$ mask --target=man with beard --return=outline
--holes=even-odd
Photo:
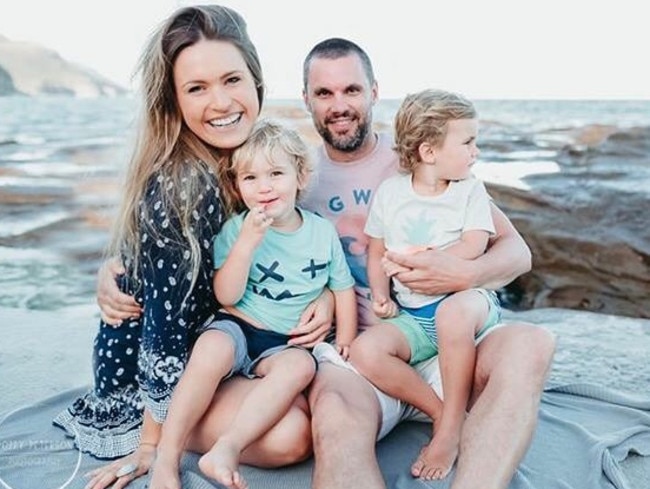
[[[336,226],[356,282],[360,328],[370,327],[379,320],[372,314],[366,271],[367,242],[363,230],[373,193],[381,181],[397,172],[398,158],[392,147],[392,137],[372,131],[372,108],[378,98],[378,87],[368,55],[357,45],[345,39],[331,38],[315,45],[305,59],[303,73],[303,98],[323,143],[317,154],[316,175],[303,203],[305,207],[331,220]],[[456,473],[451,488],[475,488],[478,480],[482,488],[506,488],[528,446],[537,420],[537,410],[554,349],[554,340],[546,330],[527,324],[504,324],[482,340],[477,347],[477,359],[469,411],[462,435]],[[340,489],[352,487],[386,488],[375,456],[375,443],[403,419],[422,419],[422,414],[377,390],[326,344],[319,344],[313,351],[321,363],[309,397],[312,419],[315,460],[313,483],[314,489]],[[476,260],[464,260],[433,250],[410,256],[388,255],[387,266],[401,268],[396,277],[410,289],[427,294],[449,293],[475,287],[500,288],[530,269],[530,252],[520,236],[504,214],[492,204],[496,235],[487,252]],[[416,366],[419,373],[441,395],[439,371],[436,358]]]

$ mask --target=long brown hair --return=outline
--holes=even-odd
[[[261,109],[264,96],[264,87],[261,66],[256,49],[248,35],[245,21],[236,11],[220,5],[203,5],[182,8],[173,13],[152,35],[142,54],[136,71],[141,77],[141,114],[135,147],[128,167],[121,206],[116,219],[109,249],[110,256],[121,255],[135,277],[138,272],[142,233],[147,233],[151,239],[156,239],[157,230],[150,226],[150,209],[140,204],[154,175],[166,185],[159,185],[162,206],[175,224],[165,231],[167,238],[190,250],[189,268],[194,286],[201,264],[201,247],[193,226],[195,221],[192,215],[200,195],[205,189],[205,185],[222,178],[227,170],[227,158],[230,153],[207,145],[185,125],[176,99],[173,77],[173,66],[179,54],[186,48],[202,40],[216,40],[230,42],[240,51],[254,80]]]

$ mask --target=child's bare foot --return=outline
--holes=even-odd
[[[179,466],[177,460],[157,457],[153,464],[150,483],[148,487],[151,489],[181,489],[181,485],[179,475]]]
[[[238,449],[226,440],[221,439],[204,455],[200,458],[198,463],[201,471],[207,476],[212,478],[230,489],[247,489],[248,486],[245,480],[238,471],[240,453]]]
[[[426,480],[440,480],[446,477],[449,473],[458,455],[459,448],[459,438],[456,436],[446,436],[436,435],[428,445],[422,449],[418,457],[411,467],[411,474],[415,477]]]

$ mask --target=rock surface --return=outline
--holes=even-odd
[[[621,130],[609,127],[588,126],[576,132],[567,131],[570,142],[560,149],[559,171],[531,176],[524,179],[530,188],[524,189],[487,182],[488,190],[499,206],[510,218],[529,244],[533,255],[533,270],[520,278],[508,289],[518,297],[520,307],[556,307],[588,310],[634,317],[650,318],[650,230],[648,212],[650,201],[650,126]]]
[[[93,97],[105,95],[111,96],[126,93],[124,88],[102,76],[87,69],[69,62],[62,58],[55,52],[33,43],[12,41],[0,36],[0,96],[22,94],[31,96],[42,94],[62,94],[83,97]]]

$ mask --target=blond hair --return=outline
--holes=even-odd
[[[409,173],[421,162],[419,152],[421,144],[427,142],[435,147],[443,143],[446,136],[449,122],[453,120],[477,118],[477,112],[472,102],[458,94],[441,90],[428,89],[406,96],[396,114],[394,125],[395,150],[399,156],[401,171]]]
[[[307,145],[296,131],[277,122],[267,119],[260,119],[255,125],[249,137],[244,144],[233,151],[228,168],[226,177],[223,182],[222,189],[224,198],[230,205],[230,209],[236,212],[240,212],[246,209],[237,189],[236,180],[238,172],[245,171],[249,168],[252,161],[255,156],[262,153],[271,165],[279,153],[288,156],[297,174],[299,181],[305,182],[314,169]],[[299,188],[296,200],[301,196]]]
[[[153,223],[153,209],[141,204],[146,194],[155,188],[162,208],[173,224],[165,229],[165,239],[190,250],[189,270],[192,277],[191,291],[199,274],[201,257],[201,247],[194,227],[195,221],[192,214],[207,185],[211,185],[223,178],[229,152],[208,145],[195,135],[184,123],[176,98],[173,77],[174,62],[184,49],[203,40],[218,40],[231,43],[240,51],[253,78],[261,108],[264,96],[264,88],[261,67],[256,49],[248,35],[245,20],[231,8],[215,5],[180,8],[153,33],[141,56],[136,73],[141,73],[141,114],[135,147],[128,167],[121,206],[116,219],[108,252],[112,256],[121,255],[133,276],[137,277],[140,264],[141,240],[145,234],[154,239],[161,233]]]

